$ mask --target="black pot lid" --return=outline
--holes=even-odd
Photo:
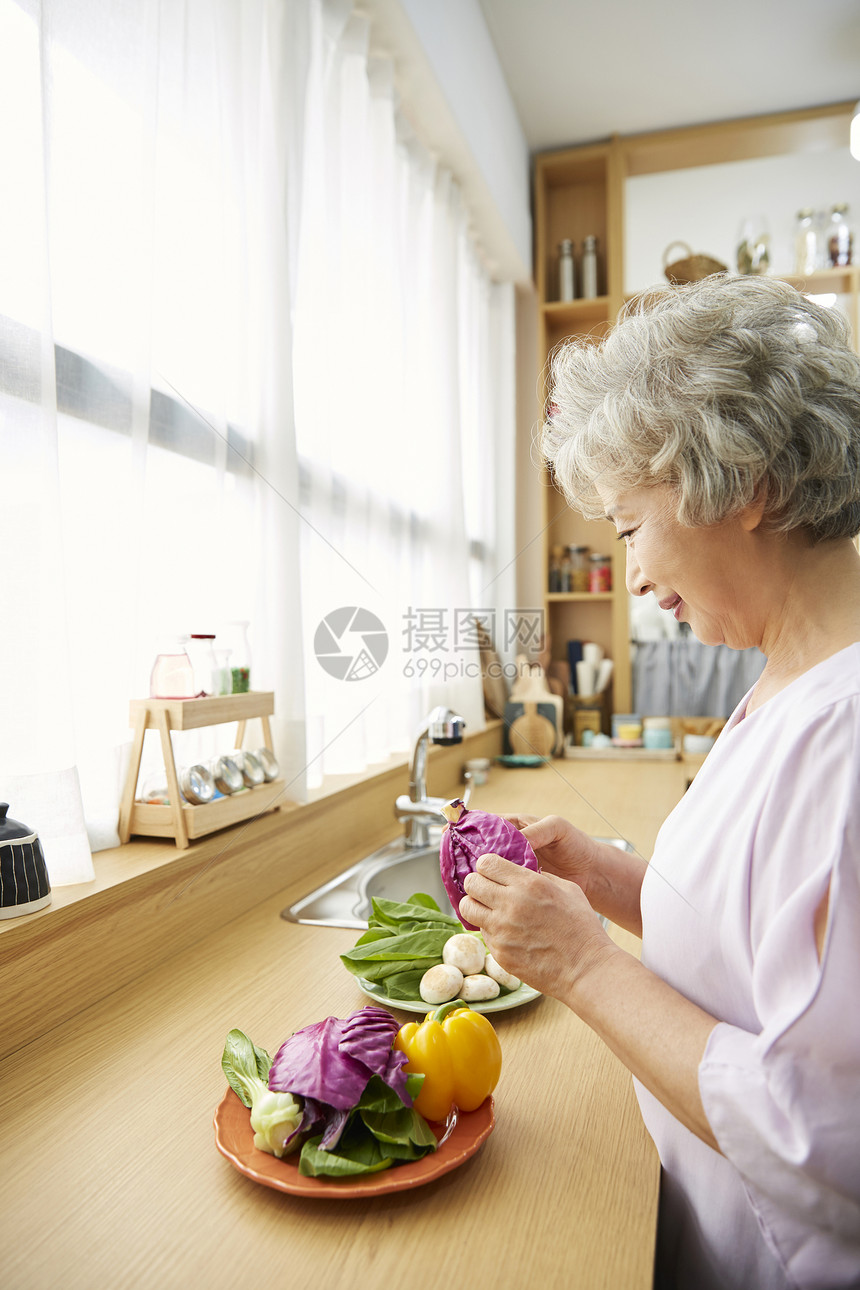
[[[24,838],[29,838],[35,835],[35,830],[16,820],[6,817],[10,805],[5,802],[0,802],[0,844]]]

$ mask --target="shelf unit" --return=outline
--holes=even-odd
[[[607,143],[538,155],[535,164],[534,202],[535,224],[535,274],[539,302],[539,352],[543,384],[541,392],[545,404],[547,395],[548,359],[557,345],[571,337],[599,341],[609,330],[622,304],[622,235],[623,175],[617,138]],[[545,619],[553,660],[565,661],[568,639],[595,641],[614,662],[612,705],[616,710],[629,710],[631,699],[629,632],[623,553],[612,525],[606,521],[586,521],[568,505],[545,471],[542,478],[544,548],[543,569],[546,578],[552,547],[579,543],[611,558],[613,591],[606,593],[549,593],[544,582]],[[598,238],[598,290],[602,293],[595,298],[560,302],[557,297],[557,253],[560,242],[567,237],[575,243],[577,282],[581,280],[579,256],[585,236]]]
[[[624,183],[630,176],[846,145],[854,102],[643,135],[615,136],[601,143],[537,154],[534,164],[535,279],[539,306],[538,349],[542,403],[546,404],[550,357],[556,346],[572,337],[599,342],[610,329],[624,303]],[[572,510],[544,471],[541,481],[544,535],[543,564],[545,622],[554,660],[564,661],[569,638],[598,642],[615,663],[611,706],[616,711],[629,711],[632,703],[628,601],[625,580],[625,551],[608,521],[587,521]],[[609,594],[549,593],[547,589],[551,547],[578,543],[611,556],[613,589]],[[599,251],[598,298],[560,302],[557,297],[557,257],[559,242],[569,237],[574,243],[579,284],[579,256],[585,236],[597,235]],[[860,350],[860,266],[823,270],[804,278],[784,278],[808,293],[834,293],[845,298],[856,345]]]
[[[247,722],[258,717],[262,726],[264,745],[274,753],[269,720],[274,711],[273,692],[252,691],[245,694],[204,697],[186,700],[153,698],[131,701],[130,722],[134,730],[132,754],[120,809],[119,832],[121,843],[126,844],[132,834],[155,837],[173,838],[178,849],[186,849],[192,840],[283,806],[286,783],[282,778],[200,805],[191,805],[182,799],[170,732],[192,730],[236,721],[237,729],[234,746],[241,748]],[[169,804],[143,803],[135,799],[146,730],[158,730],[167,781]]]

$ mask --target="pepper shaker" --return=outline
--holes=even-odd
[[[559,300],[564,302],[573,300],[575,293],[575,285],[573,251],[573,245],[571,239],[565,239],[559,245]]]

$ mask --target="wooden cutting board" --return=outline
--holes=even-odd
[[[548,718],[537,712],[537,702],[524,702],[524,713],[511,724],[509,732],[510,745],[514,753],[520,755],[534,755],[551,757],[556,741],[556,730],[553,724]]]

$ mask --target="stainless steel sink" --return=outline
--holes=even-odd
[[[419,891],[432,896],[444,911],[451,908],[439,871],[439,849],[441,832],[432,829],[428,847],[409,849],[400,837],[364,859],[282,911],[282,917],[290,921],[303,924],[361,929],[366,928],[373,897],[404,901]],[[602,838],[597,839],[626,851],[634,850],[624,839]]]

